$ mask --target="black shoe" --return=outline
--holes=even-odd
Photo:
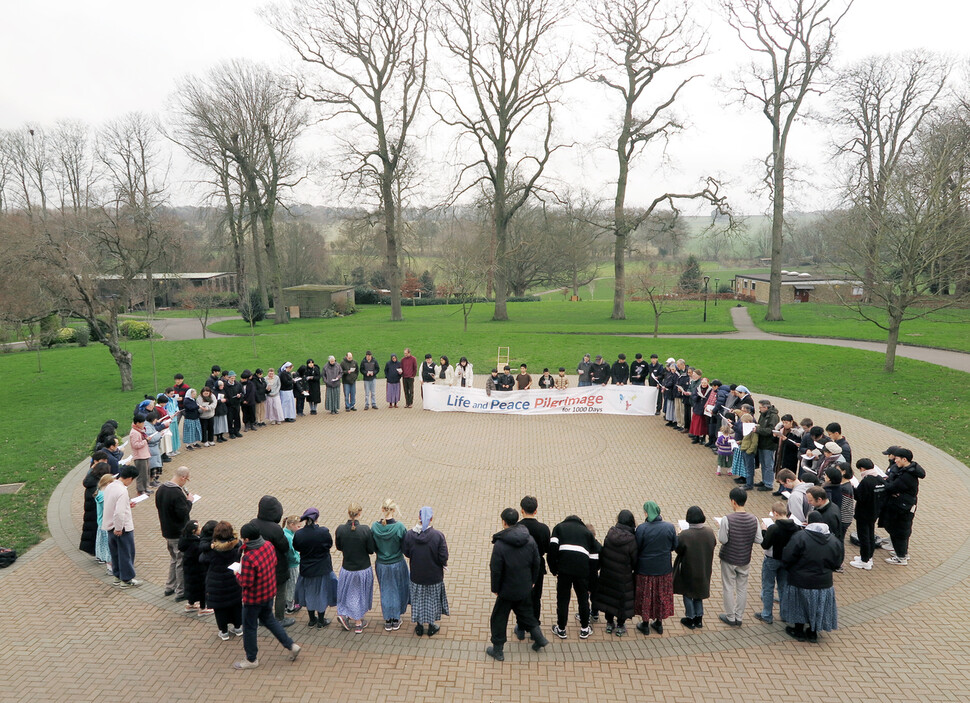
[[[178,595],[174,600],[174,602],[181,602],[187,600],[187,596],[184,594],[180,595]]]
[[[766,492],[771,491],[771,487],[769,486],[762,485],[757,487],[757,490],[762,492]]]
[[[648,635],[650,634],[650,628],[647,622],[645,621],[636,625],[636,628],[641,634]]]
[[[799,641],[805,641],[806,637],[803,628],[799,627],[791,626],[786,626],[785,631],[788,635],[795,639]]]
[[[414,629],[415,635],[419,636],[423,636],[425,632],[422,623],[417,623]]]
[[[661,620],[655,620],[650,626],[659,634],[663,634],[663,624]]]
[[[697,437],[693,438],[691,443],[694,444],[700,444],[701,442],[702,441],[698,438]]]
[[[746,479],[742,477],[736,477],[734,480],[735,483],[742,484],[746,482]]]
[[[504,655],[503,648],[496,647],[492,646],[488,646],[485,651],[488,656],[498,661],[504,661]]]
[[[309,618],[307,625],[309,627],[316,627],[317,623],[317,617],[313,616]]]
[[[804,630],[805,641],[812,643],[818,643],[818,635],[817,631],[811,630]]]
[[[324,617],[319,617],[317,621],[316,627],[319,629],[325,628],[331,624],[331,620]]]
[[[538,626],[530,632],[530,634],[533,641],[532,647],[533,651],[539,652],[544,647],[548,645],[548,639],[543,634],[540,627]]]
[[[689,629],[693,630],[695,628],[694,623],[694,618],[689,617],[685,617],[680,620],[681,624]]]
[[[170,457],[164,456],[166,457],[162,457],[162,462],[165,463],[169,463],[173,461]]]
[[[514,634],[519,641],[523,641],[525,638],[525,631],[517,625],[514,629]]]
[[[781,490],[779,490],[777,491],[772,492],[773,497],[774,496],[782,496],[782,494]]]
[[[313,415],[317,415],[317,411],[315,410],[311,410],[310,414]]]
[[[163,595],[167,597],[168,596],[172,595],[175,591],[176,590],[169,588],[171,589],[165,589]]]
[[[435,624],[431,623],[428,627],[427,633],[430,638],[440,631],[440,626]]]
[[[694,619],[694,627],[695,629],[699,629],[703,628],[703,616],[696,616]]]

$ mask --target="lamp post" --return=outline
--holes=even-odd
[[[719,278],[714,278],[715,284],[715,297],[714,306],[717,307],[717,303],[719,291]]]
[[[703,276],[704,286],[704,307],[703,320],[706,324],[707,318],[707,311],[708,289],[708,285],[710,280],[710,276]]]

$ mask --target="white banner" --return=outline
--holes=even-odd
[[[587,414],[656,415],[657,388],[648,386],[592,386],[572,388],[562,390],[494,391],[490,397],[483,389],[429,384],[423,386],[423,406],[426,410],[530,415],[543,414]]]

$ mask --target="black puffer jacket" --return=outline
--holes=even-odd
[[[823,589],[833,586],[833,571],[839,567],[844,557],[844,549],[841,540],[831,534],[825,534],[804,529],[800,531],[792,537],[784,550],[782,560],[788,571],[789,585],[804,589]]]
[[[919,481],[925,478],[926,474],[924,469],[916,462],[912,462],[905,467],[897,467],[891,474],[885,485],[886,507],[889,511],[908,512],[917,504]]]
[[[183,555],[184,593],[189,603],[201,602],[205,605],[205,589],[206,567],[200,562],[201,550],[201,541],[200,536],[195,534],[181,537],[179,541],[178,548]]]
[[[638,553],[634,530],[624,524],[617,524],[609,529],[599,554],[599,576],[593,602],[596,609],[613,615],[622,620],[632,617],[635,603],[635,575]]]
[[[96,537],[99,526],[97,520],[97,507],[95,496],[100,478],[110,470],[109,464],[105,462],[100,462],[87,472],[81,484],[84,488],[83,519],[79,546],[80,550],[91,555],[95,554]]]
[[[541,572],[541,561],[538,548],[525,526],[519,523],[494,534],[492,538],[493,548],[490,562],[491,582],[491,591],[506,600],[519,601],[529,598],[533,584],[537,581]]]
[[[257,517],[250,522],[259,530],[260,536],[273,545],[276,551],[277,558],[276,573],[278,586],[284,583],[289,579],[288,568],[289,543],[280,524],[283,516],[283,509],[279,500],[273,496],[267,495],[261,498],[258,504]]]
[[[233,572],[229,570],[228,566],[240,560],[240,546],[238,538],[227,542],[213,540],[209,549],[204,549],[199,560],[208,567],[205,583],[206,597],[206,605],[211,608],[224,608],[231,607],[242,602],[242,590]]]

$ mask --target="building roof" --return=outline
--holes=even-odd
[[[284,288],[283,291],[304,292],[336,292],[348,290],[351,290],[355,287],[347,285],[333,285],[311,284],[304,284],[296,286]]]
[[[174,273],[166,273],[158,272],[151,275],[154,280],[209,280],[230,275],[235,275],[235,272],[196,272]],[[122,280],[123,276],[115,274],[98,275],[97,278],[104,280]],[[146,273],[142,273],[134,275],[134,280],[146,280]]]
[[[805,273],[801,274],[792,272],[784,273],[781,277],[782,285],[812,290],[813,285],[861,285],[861,281],[830,278],[824,275],[817,275]],[[758,282],[770,282],[770,274],[739,274],[734,277],[737,279],[746,279]]]

